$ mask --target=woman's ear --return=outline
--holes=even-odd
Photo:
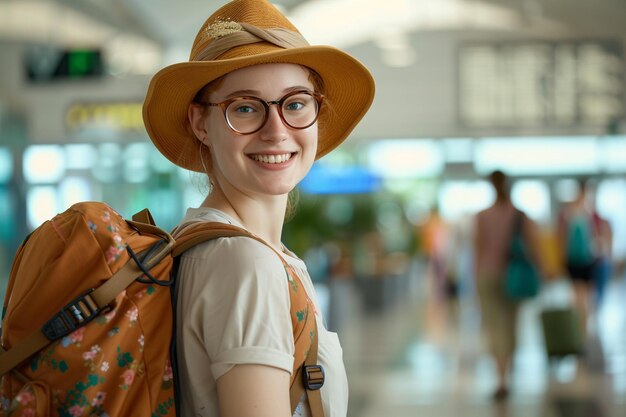
[[[208,146],[208,133],[206,129],[206,108],[203,106],[195,103],[191,103],[188,108],[188,118],[190,126],[194,133],[197,138],[203,143]]]

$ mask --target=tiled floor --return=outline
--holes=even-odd
[[[417,267],[408,279],[396,279],[396,285],[369,291],[368,302],[378,308],[363,309],[363,293],[351,282],[334,283],[331,290],[320,289],[320,298],[328,302],[329,326],[338,331],[344,350],[344,359],[350,382],[350,417],[458,416],[469,417],[513,417],[517,416],[560,417],[596,416],[601,417],[626,417],[626,279],[615,279],[611,282],[602,308],[598,312],[588,343],[586,360],[570,357],[550,362],[546,359],[538,313],[546,306],[566,303],[569,295],[568,281],[558,281],[547,286],[539,298],[524,305],[520,313],[518,347],[515,358],[510,398],[505,403],[496,404],[489,398],[495,383],[494,368],[490,358],[483,353],[480,334],[480,317],[471,289],[454,304],[433,303],[424,274]]]

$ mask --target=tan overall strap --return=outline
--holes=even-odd
[[[321,390],[306,390],[303,383],[302,371],[302,367],[298,369],[296,376],[290,389],[290,396],[291,410],[293,414],[304,392],[306,391],[312,417],[324,417],[323,407],[321,397]],[[313,365],[317,364],[318,340],[318,333],[316,328],[309,352],[305,361],[305,365]],[[313,312],[313,320],[316,322],[315,314]]]
[[[115,300],[116,296],[128,287],[135,279],[143,274],[142,270],[131,259],[119,270],[114,274],[103,284],[92,292],[84,296],[84,303],[97,310],[105,309],[109,304]],[[0,355],[0,376],[10,371],[27,359],[53,342],[44,335],[43,328],[30,334]],[[167,233],[151,225],[128,221],[131,225],[140,231],[148,234],[152,234],[164,237],[168,243],[146,262],[146,268],[150,269],[170,253],[174,243],[173,238]],[[86,317],[87,321],[93,317]]]
[[[218,238],[225,237],[235,237],[242,236],[252,238],[268,246],[270,246],[261,239],[253,235],[244,229],[228,224],[217,222],[199,222],[192,223],[176,229],[172,232],[175,236],[176,242],[172,252],[173,257],[179,256],[187,250],[201,243]]]
[[[203,222],[205,221],[186,224],[172,232],[176,239],[176,244],[172,252],[172,256],[179,256],[185,251],[198,244],[209,240],[221,237],[230,237],[243,236],[252,238],[267,246],[275,252],[287,270],[288,264],[280,253],[274,248],[262,239],[239,227],[219,222]],[[292,414],[299,403],[305,391],[302,374],[302,368],[299,368],[290,387],[290,402]],[[306,390],[310,409],[313,417],[324,417],[323,409],[320,390]],[[314,311],[312,316],[315,330],[314,335],[309,352],[305,361],[305,365],[317,365],[318,339],[317,325]]]

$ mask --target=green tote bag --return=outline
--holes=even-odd
[[[515,300],[522,300],[534,297],[539,293],[541,282],[541,278],[535,265],[530,258],[527,247],[522,235],[522,228],[523,214],[518,212],[515,219],[515,223],[509,249],[509,258],[506,269],[506,273],[504,283],[504,291],[508,298]]]

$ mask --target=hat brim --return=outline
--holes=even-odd
[[[324,94],[329,105],[323,126],[320,126],[316,159],[324,156],[344,141],[369,108],[373,100],[375,88],[374,81],[368,70],[357,60],[339,49],[328,46],[310,46],[301,48],[286,49],[238,58],[209,61],[193,61],[175,64],[165,67],[152,78],[143,107],[143,118],[148,134],[161,153],[175,164],[184,168],[200,172],[204,171],[198,155],[197,139],[188,129],[187,117],[188,107],[199,90],[208,83],[232,71],[253,65],[273,63],[291,63],[306,66],[317,72],[324,81]]]

